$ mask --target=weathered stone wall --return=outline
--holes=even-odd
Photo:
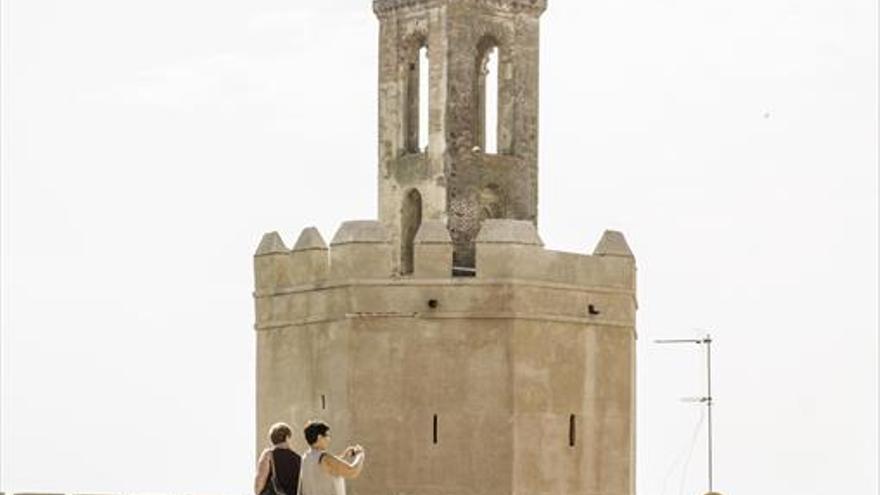
[[[381,222],[346,222],[326,247],[315,229],[305,229],[293,250],[286,250],[277,233],[266,234],[255,257],[258,371],[258,432],[261,448],[267,427],[277,420],[297,425],[318,416],[331,423],[338,448],[355,441],[368,447],[368,465],[361,478],[350,484],[351,493],[572,494],[631,495],[634,484],[634,413],[635,265],[625,241],[617,232],[606,232],[592,256],[546,250],[529,221],[488,220],[476,240],[476,277],[451,277],[453,243],[443,223],[425,221],[416,238],[414,274],[405,278],[395,275],[391,237]]]
[[[261,440],[270,424],[282,420],[297,425],[317,416],[331,422],[337,447],[356,442],[366,445],[369,463],[361,478],[350,485],[352,494],[529,494],[633,495],[635,472],[635,261],[621,233],[607,231],[591,255],[547,251],[537,233],[538,82],[539,22],[546,0],[373,0],[380,23],[379,78],[379,220],[345,222],[328,247],[315,229],[305,229],[291,251],[275,232],[264,236],[254,260],[258,370],[257,431]],[[498,153],[485,152],[486,55],[495,46],[498,51]],[[429,110],[427,148],[419,149],[419,54],[427,46]]]
[[[447,0],[397,1],[374,1],[374,8],[380,21],[379,102],[379,219],[390,228],[395,259],[399,259],[401,230],[401,204],[409,190],[418,190],[424,201],[424,218],[443,221],[449,225],[455,247],[454,256],[456,265],[470,267],[474,264],[474,240],[484,218],[505,218],[537,221],[538,71],[539,17],[545,6],[545,2],[508,0],[479,1]],[[485,153],[481,81],[482,61],[488,48],[495,46],[499,50],[498,120],[498,154]],[[409,143],[418,139],[418,130],[413,128],[413,111],[419,107],[411,95],[418,87],[416,75],[418,48],[427,45],[430,66],[429,85],[429,136],[427,150],[413,150]]]

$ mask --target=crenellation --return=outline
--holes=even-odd
[[[319,230],[315,227],[307,227],[302,230],[292,250],[294,252],[301,252],[315,250],[321,250],[326,251],[328,247]]]
[[[543,242],[538,235],[536,228],[530,221],[487,219],[482,223],[482,227],[476,239],[476,277],[481,278],[529,278],[522,275],[532,272],[531,266],[543,253]]]
[[[499,219],[485,220],[476,241],[476,277],[489,280],[512,279],[600,290],[604,288],[635,294],[636,269],[634,259],[624,236],[620,232],[606,231],[592,255],[545,249],[534,225],[527,221]],[[392,257],[392,242],[385,226],[377,221],[349,221],[342,224],[328,247],[317,229],[310,227],[303,230],[293,249],[288,251],[277,232],[266,234],[255,256],[256,289],[259,294],[281,293],[290,288],[334,285],[349,280],[396,279]],[[414,240],[414,279],[441,279],[453,277],[452,242],[447,226],[441,221],[427,220],[422,223]]]
[[[295,286],[305,284],[314,283],[327,279],[330,265],[329,248],[318,230],[314,227],[308,227],[302,231],[290,254],[290,283]]]
[[[597,256],[615,256],[634,260],[634,256],[624,236],[621,232],[610,230],[606,230],[592,253]]]
[[[289,251],[280,235],[276,230],[263,235],[254,256],[260,256],[273,254],[286,253]]]
[[[271,291],[279,287],[290,285],[289,271],[290,267],[290,252],[277,232],[272,231],[263,236],[254,256],[255,287],[258,292],[265,291]]]
[[[445,224],[439,221],[424,221],[421,226],[414,240],[414,277],[422,279],[429,278],[446,278],[452,275],[452,264],[453,246],[451,238]]]
[[[561,283],[587,287],[599,287],[616,288],[634,291],[634,264],[629,260],[618,258],[607,258],[582,254],[557,251],[545,250],[528,269],[526,279],[539,278]]]
[[[338,280],[342,279],[373,278],[387,278],[391,276],[394,270],[392,255],[391,238],[386,227],[381,222],[368,220],[345,221],[340,227],[331,242],[330,257],[330,278]]]
[[[624,234],[618,231],[606,230],[593,252],[594,256],[602,258],[605,262],[606,266],[612,267],[616,267],[616,273],[625,279],[625,285],[635,292],[636,288],[636,264],[634,255],[626,240]]]

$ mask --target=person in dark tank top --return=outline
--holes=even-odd
[[[290,440],[292,436],[292,429],[286,423],[276,423],[269,428],[269,439],[273,446],[264,450],[259,457],[254,484],[254,495],[297,495],[300,475],[301,457],[290,447]]]

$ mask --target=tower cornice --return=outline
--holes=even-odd
[[[451,3],[464,2],[509,12],[527,12],[535,14],[540,14],[547,8],[547,0],[373,0],[373,10],[379,16],[396,11],[405,11],[417,8],[429,8],[444,5]]]

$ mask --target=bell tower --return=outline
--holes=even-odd
[[[398,273],[411,274],[415,235],[422,220],[438,220],[446,223],[453,241],[454,272],[469,275],[475,266],[475,239],[485,219],[509,219],[537,222],[538,73],[539,18],[546,7],[546,0],[374,0],[373,8],[380,22],[379,78],[379,219],[391,233]]]

